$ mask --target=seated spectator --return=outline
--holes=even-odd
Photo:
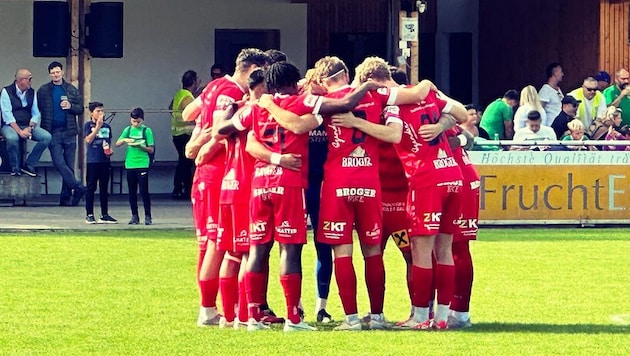
[[[14,82],[0,90],[0,108],[2,119],[0,131],[6,142],[12,176],[18,176],[23,173],[32,177],[38,176],[35,169],[44,151],[49,145],[51,138],[51,134],[40,126],[41,115],[39,110],[35,92],[31,87],[32,75],[28,69],[22,68],[16,72]],[[20,142],[29,139],[37,142],[22,166],[22,157],[20,157]]]
[[[550,125],[551,118],[547,118],[546,112],[543,108],[535,87],[529,85],[522,89],[520,96],[520,105],[514,116],[514,129],[526,127],[527,115],[530,111],[535,110],[541,114],[542,124],[548,126]]]
[[[466,107],[468,120],[460,125],[463,129],[470,133],[474,138],[474,142],[477,143],[489,140],[488,134],[483,128],[479,127],[479,123],[480,119],[476,106],[473,104],[467,104]],[[492,145],[484,145],[474,144],[471,150],[500,150],[500,146]]]
[[[600,71],[595,77],[598,83],[598,90],[601,92],[609,86],[611,82],[611,78],[608,72],[604,71]]]
[[[575,119],[567,124],[570,134],[563,137],[561,141],[585,141],[589,139],[584,133],[584,125],[579,119]],[[574,150],[578,151],[587,150],[597,150],[589,146],[568,145],[566,148],[568,150]]]
[[[604,140],[607,134],[609,129],[613,124],[616,116],[620,124],[621,120],[621,115],[622,109],[613,106],[609,106],[606,111],[604,118],[596,118],[591,124],[589,128],[589,132],[591,132],[590,137],[593,140]]]
[[[613,118],[612,125],[609,127],[608,132],[605,138],[606,141],[626,140],[630,139],[630,129],[626,126],[621,127],[622,119],[621,115],[615,115]],[[603,146],[601,150],[608,151],[619,151],[630,150],[627,146]]]
[[[568,95],[572,96],[580,102],[577,109],[577,116],[584,125],[585,128],[589,128],[591,124],[597,117],[601,118],[605,117],[606,109],[606,100],[602,93],[598,91],[598,85],[597,80],[592,77],[587,77],[583,82],[582,87],[573,90]],[[586,133],[590,135],[591,131]]]
[[[528,113],[527,123],[526,127],[516,130],[513,140],[518,142],[531,141],[550,140],[555,141],[556,137],[554,131],[551,127],[543,125],[540,113],[537,111],[533,110]],[[521,150],[525,149],[536,150],[545,150],[549,147],[542,146],[516,147],[512,146],[514,150]]]
[[[514,133],[513,124],[513,109],[519,101],[519,95],[517,91],[512,89],[507,91],[502,98],[497,99],[486,107],[481,119],[480,127],[484,129],[493,140],[495,137],[511,139]]]
[[[562,139],[568,132],[568,128],[567,124],[574,119],[576,114],[577,108],[580,102],[570,95],[566,95],[562,100],[562,110],[558,116],[554,119],[551,126],[558,140]]]

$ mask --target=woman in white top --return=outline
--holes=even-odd
[[[514,129],[522,128],[526,126],[527,116],[528,113],[533,110],[537,111],[540,113],[543,125],[548,126],[548,122],[545,110],[543,108],[536,89],[532,85],[528,85],[521,90],[520,97],[520,105],[516,112],[514,116]]]

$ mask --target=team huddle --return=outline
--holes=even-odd
[[[197,163],[191,195],[199,254],[197,273],[201,302],[198,324],[254,331],[268,329],[270,323],[284,323],[284,332],[317,330],[305,322],[301,304],[302,278],[302,249],[307,240],[307,215],[313,228],[318,261],[317,282],[317,322],[333,321],[325,309],[333,270],[345,316],[335,330],[388,329],[446,329],[472,326],[468,311],[474,273],[468,242],[476,239],[479,198],[479,177],[464,148],[472,138],[456,124],[468,120],[464,106],[441,92],[427,79],[414,86],[402,85],[392,80],[390,67],[382,58],[368,57],[357,68],[352,84],[347,66],[337,57],[322,57],[304,77],[278,51],[268,52],[246,48],[237,56],[235,74],[211,81],[199,97],[184,109],[183,118],[197,123],[185,153]],[[411,307],[409,319],[391,325],[384,317],[385,275],[383,252],[390,235],[407,261],[407,281]],[[280,280],[286,300],[286,318],[277,317],[267,303],[270,250],[276,241],[280,251]],[[357,303],[357,279],[352,260],[354,229],[365,261],[365,275],[370,307],[369,315],[359,317]],[[223,316],[218,311],[216,301],[220,291]]]

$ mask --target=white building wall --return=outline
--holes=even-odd
[[[177,156],[171,140],[169,115],[164,113],[150,113],[151,110],[166,109],[174,92],[181,86],[181,76],[188,69],[196,70],[203,82],[208,80],[210,67],[214,62],[214,32],[215,28],[228,29],[280,29],[281,48],[295,65],[303,71],[306,66],[306,31],[307,13],[305,4],[293,4],[288,0],[232,0],[228,1],[210,0],[126,0],[124,4],[124,53],[121,59],[91,58],[92,75],[91,79],[92,99],[104,102],[107,109],[129,109],[139,106],[146,110],[146,124],[153,128],[156,138],[156,160],[176,160]],[[32,0],[0,0],[0,25],[11,30],[0,37],[0,82],[4,87],[12,82],[16,69],[22,67],[29,68],[33,75],[33,86],[35,90],[48,81],[47,65],[55,59],[65,64],[65,58],[33,58],[32,53]],[[151,179],[151,191],[157,193],[169,193],[172,189],[172,172],[157,172]],[[112,123],[114,135],[119,134],[129,122],[127,113],[118,113]],[[60,180],[56,175],[49,179],[49,190],[56,194],[60,188]],[[124,148],[115,151],[113,160],[124,161]],[[51,161],[47,151],[42,160]]]

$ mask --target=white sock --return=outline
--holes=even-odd
[[[354,323],[359,322],[359,318],[358,314],[349,314],[351,315],[346,315],[346,321],[353,324]]]
[[[218,311],[216,307],[205,307],[201,306],[200,309],[200,315],[202,315],[207,319],[211,319],[218,315]]]
[[[461,321],[465,321],[469,319],[470,317],[469,312],[464,312],[452,311],[452,315],[456,318]]]
[[[437,308],[434,319],[437,321],[443,321],[447,319],[448,318],[449,310],[449,305],[437,304]]]
[[[383,312],[379,314],[370,314],[370,319],[372,320],[383,321],[385,320]]]
[[[326,309],[327,303],[327,299],[321,298],[317,298],[316,303],[316,313],[323,309]]]
[[[429,316],[429,308],[427,307],[414,307],[413,318],[415,322],[420,323],[424,322],[424,321],[428,320]]]

